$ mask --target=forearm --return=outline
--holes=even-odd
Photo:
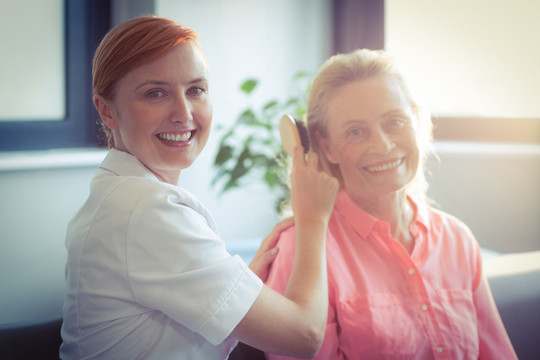
[[[306,162],[302,148],[298,146],[295,150],[291,178],[291,199],[296,227],[296,247],[293,269],[284,297],[265,286],[246,315],[234,330],[233,335],[239,340],[267,352],[297,357],[313,358],[323,343],[328,307],[328,301],[326,265],[326,230],[339,184],[337,180],[318,170],[318,157],[314,154],[310,154]]]
[[[324,338],[328,305],[327,283],[325,253],[325,240],[326,226],[324,222],[320,224],[297,224],[295,231],[296,242],[291,276],[288,282],[288,286],[283,297],[269,288],[265,287],[253,306],[234,332],[234,336],[239,340],[270,353],[296,357],[313,357],[319,349]]]
[[[326,263],[326,232],[327,226],[325,221],[319,221],[296,225],[296,247],[292,272],[286,289],[284,295],[289,299],[298,305],[299,309],[304,315],[305,322],[314,328],[324,328],[326,323],[328,302],[328,289]]]

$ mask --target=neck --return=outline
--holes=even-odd
[[[413,207],[407,197],[405,191],[399,191],[397,192],[373,199],[360,199],[355,201],[360,207],[373,216],[382,221],[386,222],[390,225],[391,233],[394,239],[402,244],[410,253],[414,245],[414,239],[410,232],[410,226],[415,216]]]
[[[177,185],[180,174],[180,171],[176,174],[170,173],[166,173],[162,174],[149,168],[149,167],[145,165],[146,168],[151,172],[162,182],[168,183],[172,185]]]

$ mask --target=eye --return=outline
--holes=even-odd
[[[189,95],[200,96],[205,94],[209,91],[206,88],[198,86],[194,87],[192,87],[188,89],[188,93]]]
[[[403,126],[404,122],[402,119],[393,119],[389,122],[390,126],[396,127],[400,127]]]
[[[365,134],[365,129],[364,129],[360,127],[354,127],[349,129],[348,129],[346,133],[347,138],[351,138],[355,139],[362,138]]]
[[[403,128],[407,124],[407,120],[402,118],[393,118],[386,122],[386,125],[387,129],[392,130],[399,130]]]
[[[163,91],[159,89],[153,89],[146,92],[146,96],[149,98],[157,98],[161,97],[165,95]]]

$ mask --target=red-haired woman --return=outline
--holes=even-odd
[[[110,149],[93,179],[88,200],[70,223],[67,232],[67,283],[60,355],[64,359],[226,359],[238,340],[266,351],[301,357],[312,357],[322,344],[328,303],[325,257],[325,233],[338,185],[337,180],[317,170],[317,156],[305,158],[300,147],[296,150],[291,178],[298,250],[289,291],[282,296],[262,284],[268,265],[275,255],[273,245],[279,232],[292,222],[281,222],[264,241],[249,268],[238,256],[230,256],[217,233],[213,219],[201,203],[178,184],[181,170],[191,166],[207,142],[212,118],[207,64],[193,31],[170,20],[154,17],[139,17],[119,25],[106,35],[95,54],[93,68],[94,103],[108,135]]]

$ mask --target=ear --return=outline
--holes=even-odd
[[[101,119],[109,129],[114,130],[118,128],[118,125],[116,119],[116,112],[114,106],[111,101],[107,100],[103,96],[99,95],[94,95],[93,99],[95,107]]]
[[[331,150],[329,140],[321,135],[319,131],[316,131],[315,136],[316,134],[316,140],[323,151],[324,154],[329,162],[335,165],[339,163]]]

